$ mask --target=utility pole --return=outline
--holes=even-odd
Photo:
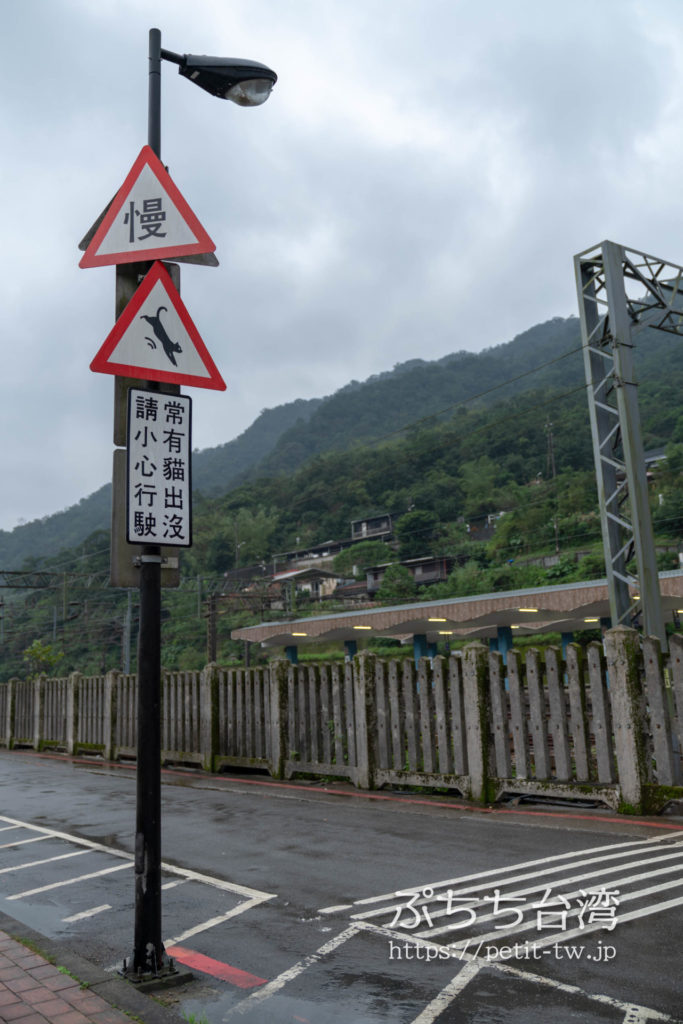
[[[558,498],[555,461],[554,452],[552,423],[548,420],[545,427],[548,440],[547,470],[550,472],[553,484],[553,497],[554,505],[553,522],[555,542],[555,552],[558,556],[560,552],[558,525]]]
[[[631,625],[642,620],[643,634],[658,636],[666,650],[667,640],[660,591],[644,454],[632,350],[639,333],[647,326],[679,335],[683,334],[681,298],[682,267],[606,240],[574,257],[584,360],[612,625]]]
[[[217,595],[212,593],[207,597],[207,658],[209,663],[214,663],[217,659]]]
[[[131,643],[132,621],[132,591],[128,588],[127,595],[127,607],[124,617],[122,641],[122,666],[124,674],[130,674],[131,668]]]

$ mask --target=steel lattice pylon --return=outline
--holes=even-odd
[[[667,644],[658,580],[656,557],[647,488],[647,479],[632,354],[635,339],[645,326],[683,335],[683,268],[647,254],[607,241],[575,256],[575,263],[584,359],[612,624],[634,624],[642,613],[642,628],[647,635],[658,636]],[[635,556],[637,575],[626,568]]]

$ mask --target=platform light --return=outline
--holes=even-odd
[[[532,613],[537,613],[539,609],[535,608],[525,608],[523,607],[518,609],[519,612]]]
[[[372,630],[372,627],[368,625],[354,625],[353,628],[355,630]]]

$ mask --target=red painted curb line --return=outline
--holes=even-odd
[[[255,988],[266,983],[267,979],[261,978],[250,973],[181,946],[166,947],[166,953],[170,956],[191,968],[225,981],[243,989]]]

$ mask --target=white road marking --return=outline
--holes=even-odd
[[[11,826],[7,826],[0,828],[0,832],[4,832],[16,829],[21,826],[13,825],[9,825]]]
[[[619,925],[632,920],[636,920],[683,905],[683,897],[669,900],[640,909],[631,911],[624,914],[619,914],[618,921]],[[583,929],[579,928],[568,932],[558,933],[563,941],[584,935],[590,932],[597,931],[603,926],[597,922],[594,926],[586,925]],[[624,897],[621,902],[662,891],[669,891],[672,883],[665,883]],[[546,946],[558,941],[557,934],[552,941],[547,938],[536,943],[539,947]]]
[[[418,895],[411,905],[418,908],[434,900],[437,890],[450,888],[454,895],[472,894],[472,905],[480,907],[486,903],[479,895],[485,885],[504,888],[505,896],[524,896],[530,893],[541,893],[549,887],[546,875],[554,876],[555,887],[579,883],[603,874],[613,876],[607,884],[609,889],[679,873],[682,868],[683,843],[680,837],[665,835],[642,840],[598,847],[479,872],[442,882],[405,887],[405,892]],[[460,972],[411,1024],[432,1024],[484,965],[499,972],[615,1007],[625,1015],[622,1024],[643,1024],[647,1021],[675,1021],[671,1017],[658,1011],[591,992],[512,966],[509,960],[488,959],[480,953],[487,943],[512,945],[508,936],[536,927],[536,917],[530,922],[460,940],[447,944],[430,941],[433,937],[452,929],[436,927],[417,932],[405,932],[372,923],[369,919],[388,914],[406,905],[405,900],[397,904],[395,893],[355,901],[352,907],[372,907],[351,916],[360,931],[370,931],[403,944],[412,944],[443,953],[445,948],[451,950],[455,959],[471,967],[471,974]],[[591,933],[608,930],[603,919],[581,927],[537,936],[526,941],[540,949],[587,937]],[[617,925],[680,907],[683,903],[683,895],[626,912],[617,909]],[[668,881],[630,892],[620,892],[619,904],[647,898],[683,885],[683,877],[675,877]],[[536,884],[517,891],[509,886],[532,878]],[[570,873],[592,865],[603,865],[592,871],[578,874]],[[430,911],[430,917],[446,917],[448,909]],[[478,916],[476,923],[494,920],[498,915],[491,913],[483,917]],[[567,917],[578,920],[581,907],[568,911]],[[637,866],[650,869],[637,874],[626,874]],[[322,909],[319,913],[348,909],[341,906]],[[579,895],[581,891],[565,893],[566,898]],[[537,869],[520,874],[526,867]],[[427,897],[422,896],[424,890],[431,890]],[[569,873],[571,877],[562,877],[560,872]],[[662,843],[673,849],[664,851]]]
[[[189,929],[175,937],[168,939],[163,939],[166,946],[178,945],[197,934],[201,933],[238,915],[264,902],[260,899],[255,899],[238,905],[222,915],[217,916]]]
[[[105,904],[100,906],[89,909],[62,919],[63,922],[70,923],[83,919],[89,918],[107,910],[111,909],[111,905]]]
[[[175,879],[163,884],[161,888],[170,888],[192,881],[244,898],[243,902],[232,908],[228,912],[197,925],[173,939],[165,940],[169,945],[177,944],[190,937],[205,931],[262,903],[276,898],[276,894],[267,893],[162,861],[161,867],[164,872],[175,875]],[[38,894],[47,890],[72,884],[105,874],[125,869],[134,865],[134,855],[87,839],[0,815],[0,820],[9,823],[8,828],[22,828],[41,833],[39,839],[53,838],[86,848],[77,853],[60,855],[64,857],[90,852],[101,852],[125,860],[125,864],[86,875],[8,896],[7,900],[16,900]]]
[[[165,872],[179,876],[186,879],[200,882],[221,890],[244,896],[249,899],[257,899],[261,902],[276,898],[277,894],[267,893],[187,869],[162,861],[161,867]],[[0,815],[0,821],[8,822],[16,826],[43,833],[39,838],[53,838],[60,839],[75,845],[83,846],[91,850],[100,851],[130,862],[134,862],[134,855],[129,852],[110,847],[100,843],[59,831],[38,826],[5,816]],[[30,842],[37,841],[33,838]]]
[[[62,854],[48,858],[28,862],[12,867],[8,867],[0,869],[0,874],[8,873],[43,865],[52,862],[85,855],[93,851],[87,850],[78,850],[78,851]]]
[[[619,893],[619,912],[623,903],[642,898],[661,891],[668,891],[677,886],[683,885],[683,877],[628,893]],[[640,916],[649,916],[683,903],[683,897],[660,904],[653,904],[638,911],[632,911],[627,914],[618,913],[616,917],[617,925]],[[484,935],[476,935],[477,941],[488,942],[500,941],[504,930],[510,938],[537,926],[537,918],[533,917],[529,921],[509,929],[497,929]],[[554,941],[564,941],[569,938],[604,928],[604,921],[600,921],[592,928],[588,923],[583,927],[571,931],[561,930],[545,940],[539,941],[536,945],[547,945]],[[652,877],[651,873],[637,875],[614,880],[614,884],[622,885]],[[422,937],[433,937],[435,933],[440,933],[450,930],[447,928],[421,930],[418,934]],[[578,918],[582,908],[567,910],[565,920],[574,917]],[[462,940],[448,944],[451,948],[458,949],[468,940]],[[679,870],[679,865],[659,871],[660,875]],[[482,921],[492,921],[496,915],[487,915],[477,920]],[[571,893],[564,894],[567,900],[580,894],[578,890]]]
[[[665,867],[659,867],[655,870],[634,875],[612,878],[608,884],[612,887],[624,885],[677,872],[683,870],[683,864],[678,862]],[[605,874],[609,874],[616,870],[642,866],[646,864],[674,858],[678,859],[680,855],[675,854],[655,859],[651,862],[645,861],[638,861],[631,864],[623,864],[618,867],[562,879],[563,886],[577,883],[592,878],[597,874],[602,878]],[[542,879],[538,884],[527,888],[506,893],[505,898],[520,898],[535,893],[544,892],[548,887]],[[451,931],[453,927],[447,925],[425,931],[421,930],[420,934],[431,937]],[[575,898],[581,895],[581,889],[567,892],[563,888],[562,894],[566,899]],[[481,922],[494,920],[498,915],[493,913],[477,917],[477,921]],[[431,918],[443,916],[448,913],[448,908],[444,911],[429,912]],[[627,899],[636,898],[637,894],[629,896],[619,895],[620,903]],[[567,912],[567,917],[580,913],[580,907]],[[519,930],[524,930],[526,926],[519,925]],[[472,902],[484,903],[484,899]],[[677,885],[675,880],[670,884]],[[679,884],[683,884],[683,879]]]
[[[492,883],[505,886],[532,878],[539,879],[539,872],[535,871],[507,877],[501,877],[507,872],[529,865],[512,866],[491,872],[485,872],[452,880],[448,883],[432,883],[422,886],[410,886],[401,892],[421,892],[425,889],[432,890],[433,894],[445,885],[455,894],[461,895],[482,889],[481,883],[463,886],[459,883],[479,880],[483,877],[493,876]],[[546,869],[540,877],[544,880],[548,875],[595,864],[602,864],[607,861],[630,856],[637,851],[629,850],[613,854],[609,852],[599,857],[593,857],[587,860],[582,858]],[[406,903],[395,903],[388,907],[378,908],[352,915],[354,920],[364,920],[395,911]],[[658,858],[649,858],[634,862],[636,864],[656,863],[658,859],[673,859],[683,854],[683,842],[678,841],[678,850]],[[624,865],[616,865],[609,868],[602,868],[592,874],[603,874],[621,870]],[[421,897],[413,905],[417,907],[429,902],[433,896],[428,899]],[[430,912],[431,918],[447,915],[447,910]],[[529,892],[548,887],[539,883],[534,889],[524,890]],[[396,891],[389,897],[380,897],[380,899],[396,898]],[[561,878],[563,884],[573,879]],[[357,901],[356,905],[360,905],[369,901]],[[587,878],[592,876],[587,874],[579,877]],[[660,836],[656,841],[662,841]]]
[[[613,855],[613,851],[635,847],[647,846],[671,840],[675,837],[668,835],[658,836],[616,844],[609,844],[518,863],[437,882],[429,882],[408,887],[411,891],[426,888],[451,888],[456,884],[499,876],[507,872],[570,860],[574,857],[580,864],[587,854],[606,854],[608,860]],[[354,906],[368,905],[396,898],[396,891],[355,901]],[[563,870],[566,865],[560,864],[557,870]],[[676,837],[676,842],[683,842]]]
[[[436,996],[414,1020],[411,1024],[432,1024],[436,1019],[464,989],[472,978],[478,974],[482,966],[474,961],[469,961],[444,989]]]
[[[344,904],[342,905],[332,906],[324,908],[320,908],[318,911],[319,914],[331,914],[337,912],[343,911],[352,908],[354,904]]]
[[[6,849],[41,841],[43,841],[51,837],[44,835],[40,836],[21,840],[0,845],[0,849]]]
[[[176,874],[187,880],[195,881],[210,885],[216,888],[243,896],[248,899],[262,902],[276,898],[277,894],[267,893],[244,886],[237,883],[229,882],[185,868],[162,862],[162,869],[170,873]]]
[[[627,1011],[622,1024],[647,1024],[647,1021],[651,1019],[648,1011],[636,1006],[631,1006]]]
[[[223,1019],[224,1022],[236,1015],[241,1015],[278,992],[290,981],[302,974],[305,970],[326,955],[336,949],[357,933],[359,929],[356,925],[352,925],[341,933],[323,945],[315,952],[306,957],[254,992],[245,999],[231,1008]]]
[[[637,1011],[645,1015],[645,1019],[667,1022],[671,1024],[680,1024],[680,1020],[656,1010],[625,1002],[604,994],[588,992],[576,986],[524,970],[502,961],[485,961],[485,965],[505,974],[533,984],[537,984],[573,995],[581,996],[593,1001],[616,1008],[625,1013]],[[426,949],[441,950],[443,946],[415,936],[409,936],[386,927],[379,926],[369,922],[358,922],[357,927],[358,931],[371,932],[404,943],[408,942]],[[455,958],[464,962],[478,959],[473,955],[461,950]]]
[[[121,865],[118,865],[80,876],[60,881],[12,895],[6,897],[8,901],[18,900],[58,888],[67,886],[91,879],[127,869],[133,866],[132,862]]]

